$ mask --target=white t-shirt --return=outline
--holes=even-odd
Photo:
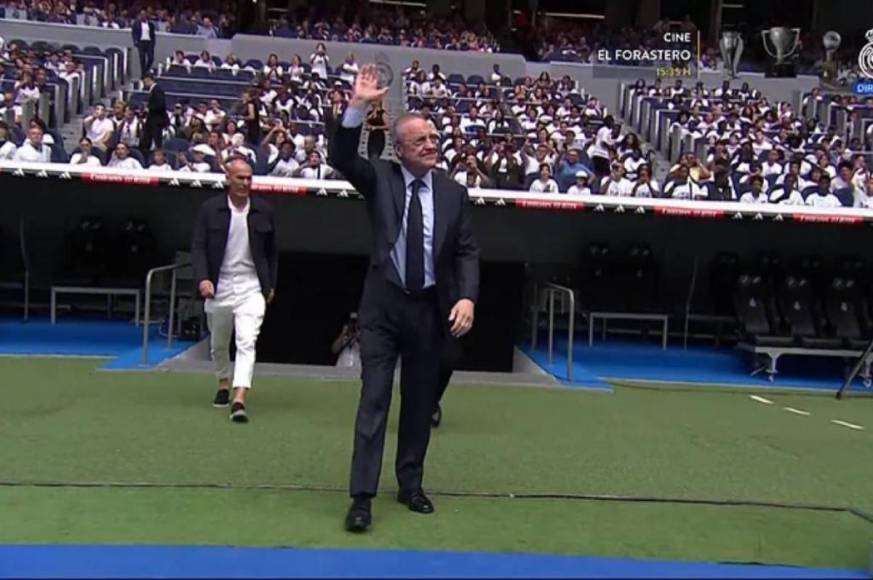
[[[608,158],[608,148],[614,144],[614,140],[612,137],[612,131],[609,127],[603,126],[597,131],[594,143],[590,150],[590,155],[593,157]]]
[[[102,165],[100,161],[96,156],[90,155],[87,158],[83,160],[81,153],[74,153],[70,159],[70,165],[100,166]]]
[[[765,204],[769,203],[769,198],[767,194],[762,190],[757,196],[751,191],[744,193],[740,198],[740,203],[749,204]]]
[[[142,165],[140,164],[138,160],[132,157],[128,157],[122,160],[113,157],[109,162],[107,166],[120,169],[139,170],[143,169]]]
[[[49,146],[44,144],[41,146],[41,150],[37,150],[28,140],[23,145],[17,149],[13,157],[14,161],[51,163],[51,150]]]
[[[541,179],[536,179],[530,187],[529,191],[535,193],[558,193],[559,191],[558,185],[555,180],[550,178],[547,182],[543,183]]]
[[[324,55],[319,55],[315,53],[311,53],[310,59],[312,74],[320,77],[323,79],[327,79],[327,66],[329,59],[326,54]]]
[[[616,181],[609,177],[605,177],[601,180],[600,191],[602,195],[615,197],[626,196],[631,196],[633,184],[630,181],[623,177]]]
[[[339,75],[342,80],[347,82],[350,84],[354,84],[357,75],[359,71],[358,63],[352,63],[344,62],[341,66]]]
[[[168,163],[164,163],[159,165],[157,164],[153,164],[148,167],[148,171],[157,172],[172,172],[173,170],[172,166]]]
[[[660,187],[657,181],[651,178],[648,183],[642,183],[634,190],[636,184],[635,182],[631,188],[631,195],[640,198],[649,198],[660,197]]]
[[[335,170],[326,164],[322,163],[317,168],[307,167],[303,168],[300,173],[301,177],[309,179],[326,179],[332,177]]]
[[[706,197],[706,191],[693,181],[689,179],[685,182],[671,181],[665,186],[664,192],[666,196],[678,199],[691,199],[695,197]]]
[[[584,196],[591,195],[591,191],[590,187],[586,186],[581,187],[573,183],[569,188],[566,195],[575,196]]]
[[[102,144],[105,139],[114,131],[115,127],[113,122],[109,117],[105,117],[102,119],[94,119],[87,130],[86,135],[95,145]]]
[[[822,196],[818,191],[814,191],[806,197],[806,205],[814,207],[827,208],[837,208],[842,207],[841,200],[831,193]]]
[[[12,160],[18,147],[11,141],[7,141],[0,146],[0,160]]]
[[[284,177],[292,177],[293,172],[300,166],[293,157],[287,160],[279,159],[270,174],[271,176]]]

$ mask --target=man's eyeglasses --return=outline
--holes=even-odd
[[[432,135],[422,136],[412,141],[408,141],[405,143],[411,145],[416,148],[422,148],[429,142],[433,144],[439,144],[440,139],[438,134],[430,134]]]

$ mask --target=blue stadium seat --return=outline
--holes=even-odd
[[[471,85],[477,85],[485,82],[485,79],[480,75],[470,75],[467,79],[467,83]]]

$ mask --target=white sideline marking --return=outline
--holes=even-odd
[[[770,405],[774,402],[770,400],[760,396],[754,395],[749,395],[750,399],[754,400],[754,401]]]
[[[785,410],[792,413],[804,416],[809,416],[812,414],[809,412],[797,409],[790,407],[784,407],[784,411]]]
[[[862,426],[839,420],[833,419],[830,421],[835,424],[847,427],[854,430],[864,430],[864,427]]]

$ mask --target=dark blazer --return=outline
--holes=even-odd
[[[163,90],[159,85],[155,84],[149,94],[147,104],[147,117],[150,123],[158,127],[166,127],[169,123],[169,119],[167,115],[166,100],[165,94]]]
[[[208,199],[199,209],[195,223],[191,250],[195,285],[207,279],[213,283],[217,293],[220,268],[223,260],[229,231],[231,215],[226,193]],[[250,247],[262,291],[266,295],[277,287],[278,248],[273,210],[267,203],[258,197],[252,196],[247,220]]]
[[[131,24],[132,38],[135,46],[139,44],[142,35],[140,21],[141,20],[137,19]],[[153,22],[149,20],[148,24],[150,33],[151,42],[155,42],[156,38],[156,28]]]
[[[365,198],[371,226],[373,243],[367,285],[371,276],[389,277],[394,270],[389,254],[400,233],[405,203],[406,188],[400,165],[394,162],[379,160],[366,160],[359,156],[358,149],[361,128],[345,128],[338,122],[334,139],[330,140],[329,161]],[[457,300],[464,298],[477,302],[479,289],[479,248],[474,236],[470,206],[466,188],[449,178],[443,171],[433,171],[434,220],[433,261],[437,295],[440,310],[446,321],[449,312]],[[362,310],[366,308],[367,290],[365,286]]]

